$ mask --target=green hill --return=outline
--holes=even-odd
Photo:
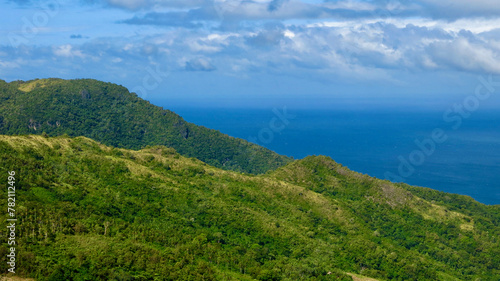
[[[109,147],[83,137],[74,138],[62,137],[51,138],[32,136],[0,136],[0,178],[7,187],[8,171],[15,171],[18,246],[17,275],[42,280],[458,280],[500,280],[500,206],[486,206],[467,197],[387,182],[351,171],[327,157],[308,157],[263,175],[251,175],[219,169],[192,158],[185,158],[170,148],[155,146],[136,151]],[[7,272],[7,247],[0,247],[0,270]],[[2,202],[8,202],[6,189],[0,195]],[[5,222],[8,214],[1,212],[0,219]],[[7,237],[7,228],[1,227],[2,236]]]
[[[153,105],[131,93],[125,87],[88,79],[70,80],[54,79],[44,79],[25,82],[19,81],[8,83],[0,79],[0,134],[11,135],[41,134],[44,132],[50,136],[66,135],[71,136],[85,136],[111,146],[133,149],[140,149],[148,145],[162,145],[175,148],[180,154],[199,159],[211,165],[225,169],[257,174],[278,168],[291,161],[288,157],[277,154],[269,150],[241,139],[231,137],[214,130],[188,123],[175,113]]]

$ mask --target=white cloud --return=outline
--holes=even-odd
[[[213,21],[215,4],[239,5],[235,10],[227,9],[225,16],[229,23],[234,19],[235,23],[227,28],[223,24],[219,29],[205,26],[188,29],[182,26],[139,26],[128,38],[120,37],[98,38],[84,42],[80,45],[62,43],[44,48],[35,45],[17,50],[1,48],[3,67],[16,66],[15,58],[40,58],[60,64],[61,70],[79,64],[86,69],[114,69],[119,62],[125,74],[132,78],[151,61],[160,61],[170,69],[198,71],[211,71],[228,75],[250,76],[254,73],[270,73],[274,75],[319,77],[323,79],[350,78],[354,80],[373,79],[397,80],[404,73],[423,71],[441,71],[479,73],[500,73],[500,18],[489,17],[475,17],[452,20],[422,16],[408,16],[401,12],[390,18],[367,12],[392,3],[388,9],[415,10],[414,6],[407,9],[390,1],[359,2],[354,0],[344,1],[307,3],[296,0],[280,2],[279,9],[271,11],[267,8],[272,1],[184,1],[173,1],[107,0],[108,4],[128,10],[142,10],[134,14],[139,16],[159,7],[189,7],[169,10],[186,13],[187,21],[200,16],[200,21]],[[344,17],[335,17],[334,9],[348,10]],[[157,19],[171,14],[157,12]],[[130,16],[130,12],[116,12]],[[463,1],[456,5],[466,5]],[[88,58],[84,62],[79,58]]]
[[[500,75],[500,54],[497,52],[483,45],[475,44],[470,42],[464,38],[458,38],[448,42],[442,42],[434,43],[429,46],[430,53],[434,58],[434,60],[453,68],[465,71],[494,73]]]
[[[187,41],[190,50],[196,53],[201,52],[209,53],[213,53],[218,52],[222,50],[222,47],[217,45],[212,45],[196,38],[197,39],[191,39]]]
[[[73,46],[68,44],[57,47],[55,47],[54,51],[53,51],[56,56],[67,57],[83,57],[83,53],[79,50],[73,50]]]
[[[288,38],[293,39],[295,37],[295,33],[289,30],[285,30],[284,32],[284,36]]]

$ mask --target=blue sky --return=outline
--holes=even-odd
[[[451,0],[431,1],[377,0],[367,1],[345,0],[334,1],[264,0],[245,1],[235,0],[75,0],[66,1],[0,0],[0,79],[9,81],[51,77],[69,78],[92,78],[124,85],[146,99],[173,106],[204,106],[211,105],[241,107],[291,106],[314,108],[326,108],[345,105],[375,107],[408,106],[445,108],[473,94],[480,83],[478,77],[500,81],[500,6],[495,0]],[[500,90],[480,106],[500,108]]]

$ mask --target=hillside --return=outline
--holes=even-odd
[[[70,80],[54,79],[44,79],[40,80],[7,82],[0,80],[0,134],[12,135],[40,134],[45,133],[52,137],[66,134],[70,136],[85,136],[111,146],[133,149],[140,149],[148,145],[163,145],[174,148],[181,154],[188,157],[194,157],[211,165],[225,169],[257,174],[278,168],[291,161],[288,157],[277,154],[269,150],[241,139],[231,137],[214,130],[188,123],[175,113],[153,105],[131,93],[125,87],[88,79]]]
[[[7,182],[8,171],[15,171],[18,226],[18,276],[46,280],[461,280],[500,280],[500,206],[486,206],[466,197],[382,181],[351,171],[327,157],[313,156],[293,162],[272,172],[257,176],[219,169],[192,158],[185,158],[170,148],[155,146],[136,151],[109,147],[86,138],[30,136],[0,136],[0,178]],[[6,272],[6,247],[1,247],[1,272]],[[4,226],[1,235],[8,235]],[[6,203],[6,191],[1,196]],[[6,221],[5,211],[0,219]]]

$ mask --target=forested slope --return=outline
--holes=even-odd
[[[327,157],[309,157],[291,163],[273,172],[257,176],[219,169],[192,158],[185,158],[170,148],[156,146],[137,151],[108,147],[84,137],[0,136],[0,179],[7,183],[8,171],[15,171],[18,226],[18,275],[44,280],[351,280],[349,272],[382,280],[500,280],[500,206],[486,206],[466,197],[430,191],[422,188],[394,184],[353,172]],[[2,272],[6,272],[6,246],[0,250]],[[7,192],[0,192],[1,202],[6,202]],[[6,213],[0,213],[0,219],[6,222]],[[463,209],[452,202],[466,203]],[[3,227],[1,233],[5,238],[7,229]]]
[[[9,83],[0,80],[0,134],[13,135],[40,134],[45,133],[51,136],[65,135],[72,136],[85,136],[111,146],[133,149],[139,149],[149,145],[162,145],[175,148],[180,154],[199,159],[211,165],[225,169],[257,174],[278,168],[291,161],[288,157],[277,154],[267,149],[240,139],[234,138],[213,130],[186,122],[177,114],[153,105],[131,93],[125,87],[89,79],[68,80],[56,79],[42,79],[30,81],[17,81]]]

